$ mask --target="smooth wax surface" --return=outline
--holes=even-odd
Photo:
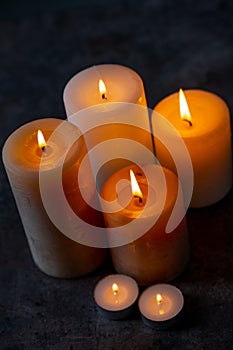
[[[156,330],[167,330],[173,328],[178,325],[182,319],[184,314],[183,310],[184,302],[183,294],[179,289],[172,285],[166,284],[157,284],[150,287],[143,291],[140,297],[138,304],[141,315],[142,320],[146,326],[150,327]]]
[[[154,176],[153,183],[148,183],[143,171],[143,167],[133,166],[129,166],[120,170],[107,180],[102,189],[101,194],[102,198],[106,201],[103,206],[105,225],[109,228],[118,228],[118,231],[113,238],[109,232],[109,239],[113,264],[117,272],[129,275],[135,279],[141,285],[147,285],[157,282],[164,282],[173,279],[183,271],[189,259],[189,248],[188,237],[185,218],[173,228],[172,232],[166,234],[166,227],[174,207],[177,198],[178,188],[178,181],[176,176],[168,170],[157,165],[151,164],[147,166]],[[132,198],[128,204],[122,207],[122,203],[127,199],[130,191],[130,183],[126,184],[122,191],[117,192],[117,185],[120,180],[125,179],[129,180],[129,172],[130,168],[134,171],[135,175],[144,197],[141,205],[137,198]],[[179,198],[179,210],[185,215],[182,198]],[[116,204],[120,207],[118,211],[116,209]],[[147,195],[152,192],[151,197]],[[107,212],[111,207],[112,211]]]
[[[182,309],[184,305],[184,299],[182,294],[180,290],[172,285],[166,284],[158,284],[148,287],[141,295],[139,301],[139,307],[141,314],[149,320],[156,321],[160,322],[169,320],[175,317]],[[157,293],[161,295],[162,299],[159,304],[156,300]]]
[[[114,64],[104,64],[100,65],[96,65],[88,68],[74,75],[68,82],[64,90],[64,95],[63,95],[67,116],[70,116],[79,110],[87,108],[91,106],[100,104],[104,105],[110,102],[119,102],[134,103],[144,105],[146,105],[146,101],[143,83],[139,75],[133,70],[125,66]],[[106,98],[102,98],[102,95],[99,90],[99,82],[100,78],[103,81],[106,87]]]
[[[116,311],[123,310],[128,308],[134,304],[138,296],[138,288],[137,284],[133,279],[128,276],[119,274],[114,274],[106,277],[99,281],[96,286],[94,292],[94,298],[97,304],[102,308],[111,311]],[[118,292],[114,295],[112,288],[113,283],[116,283],[118,287]]]
[[[97,179],[97,188],[100,189],[109,176],[121,168],[128,165],[131,162],[140,163],[144,162],[151,163],[153,156],[153,150],[149,118],[143,83],[142,79],[136,72],[129,68],[124,66],[113,64],[104,64],[88,68],[78,73],[69,81],[65,87],[63,97],[68,120],[79,128],[84,136],[88,151],[93,150],[99,154],[93,153],[89,154],[92,169]],[[99,91],[99,82],[100,78],[104,83],[106,88],[105,99]],[[141,149],[144,147],[147,151],[146,156],[144,150]],[[142,147],[138,150],[139,145]]]
[[[221,98],[214,94],[206,91],[198,90],[184,90],[185,94],[192,118],[192,126],[180,118],[179,103],[178,93],[175,93],[165,98],[156,105],[154,110],[168,120],[175,128],[183,139],[191,157],[194,174],[194,183],[193,194],[190,207],[203,207],[215,203],[224,197],[230,189],[232,184],[231,136],[230,121],[230,115],[229,110],[226,104]],[[167,146],[155,138],[156,154],[161,164],[175,172],[176,172],[176,166],[165,146]],[[169,138],[173,137],[172,133],[168,130],[164,128],[164,133]],[[156,113],[152,118],[153,129],[156,130]],[[180,161],[182,161],[182,154],[180,154]]]

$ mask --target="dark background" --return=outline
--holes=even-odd
[[[89,66],[100,63],[116,63],[129,66],[140,74],[144,82],[149,106],[153,107],[160,99],[181,87],[206,89],[215,92],[224,98],[232,111],[233,100],[233,5],[231,0],[175,1],[162,0],[130,1],[87,1],[43,1],[38,2],[24,1],[0,1],[0,137],[1,147],[10,133],[21,125],[34,119],[51,116],[65,118],[62,96],[64,86],[72,75]],[[185,321],[178,330],[158,332],[144,326],[137,312],[130,319],[117,322],[104,320],[96,311],[92,296],[94,286],[98,279],[113,271],[109,261],[95,273],[80,279],[60,280],[49,277],[40,272],[33,263],[13,198],[2,164],[0,164],[0,227],[0,349],[56,349],[199,349],[212,349],[229,350],[233,348],[233,234],[232,230],[233,196],[232,190],[224,200],[209,208],[188,211],[187,217],[192,251],[191,261],[185,273],[173,282],[185,293],[186,309]]]

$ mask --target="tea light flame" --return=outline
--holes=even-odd
[[[181,88],[179,91],[179,97],[180,115],[182,120],[188,122],[191,127],[192,125],[192,120],[188,105],[188,104],[183,91]]]
[[[161,304],[162,302],[162,298],[161,294],[157,294],[156,296],[156,300],[157,304]]]
[[[112,286],[112,290],[114,295],[117,295],[118,293],[119,288],[117,284],[118,283],[113,283]]]
[[[137,181],[133,171],[130,168],[130,172],[131,188],[133,196],[139,198],[139,202],[142,203],[142,200],[143,196]]]
[[[106,87],[104,82],[102,82],[104,81],[100,79],[99,82],[99,91],[102,97],[102,99],[107,99],[106,94]]]
[[[45,151],[46,145],[47,145],[44,137],[42,132],[40,131],[42,130],[38,130],[37,135],[38,144],[41,150],[44,151]]]

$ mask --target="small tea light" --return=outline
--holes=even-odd
[[[96,286],[94,292],[94,299],[97,305],[99,312],[104,316],[109,319],[116,320],[125,318],[129,316],[133,309],[135,303],[138,297],[139,290],[136,281],[130,277],[125,275],[119,274],[114,274],[106,277],[99,281]]]
[[[174,326],[181,320],[184,303],[184,300],[182,292],[174,286],[167,284],[156,284],[146,289],[141,295],[139,299],[139,308],[141,315],[144,324],[155,329],[160,330],[164,330],[170,328]]]

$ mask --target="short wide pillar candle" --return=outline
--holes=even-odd
[[[118,171],[107,180],[102,189],[101,193],[102,199],[106,201],[103,207],[105,224],[109,229],[114,228],[119,231],[119,241],[120,243],[121,228],[134,221],[141,232],[141,234],[135,238],[134,233],[127,225],[124,234],[124,240],[128,235],[128,241],[111,248],[111,255],[114,267],[118,273],[126,274],[132,277],[137,281],[139,285],[149,285],[153,283],[169,281],[173,279],[181,273],[185,268],[189,258],[189,246],[184,209],[183,204],[183,200],[179,199],[178,206],[183,215],[183,218],[170,233],[166,233],[166,227],[177,199],[178,187],[178,179],[171,171],[154,164],[150,164],[143,167],[139,167],[135,165],[126,167]],[[142,194],[142,199],[133,196],[127,205],[116,212],[112,212],[105,210],[110,202],[119,204],[120,198],[130,191],[130,182],[126,181],[118,194],[117,185],[119,181],[123,179],[129,180],[130,176],[130,169],[134,173]],[[144,172],[146,168],[150,170],[150,173],[154,175],[153,190],[150,182],[148,182]],[[162,186],[159,177],[160,171],[164,177],[164,182]],[[151,220],[158,215],[157,221]],[[152,193],[148,205],[149,193]],[[147,228],[146,232],[142,232],[146,226]],[[164,202],[161,200],[164,195]]]
[[[42,271],[51,276],[64,278],[81,276],[94,270],[102,263],[105,257],[106,253],[104,249],[99,249],[82,245],[70,239],[57,229],[50,219],[44,207],[40,191],[39,173],[42,172],[45,180],[49,195],[56,192],[53,176],[62,165],[62,181],[64,192],[73,209],[82,216],[90,216],[90,209],[83,201],[78,186],[77,179],[79,167],[81,161],[86,152],[85,144],[78,129],[66,121],[52,118],[33,121],[24,125],[11,134],[4,145],[3,152],[3,160],[10,184],[15,198],[33,258],[36,264]],[[40,129],[47,141],[53,132],[61,126],[60,131],[55,133],[52,141],[40,148],[37,141],[37,133]],[[70,137],[77,139],[69,151],[68,145],[68,141]],[[96,217],[95,221],[101,221],[101,217]],[[65,154],[64,164],[60,163]],[[42,156],[44,161],[41,164]]]
[[[224,197],[230,189],[232,184],[231,132],[230,125],[230,115],[229,110],[225,102],[218,96],[210,92],[199,90],[185,90],[184,94],[186,98],[190,116],[188,120],[186,115],[182,120],[179,105],[179,94],[175,93],[165,98],[156,105],[154,110],[168,120],[175,128],[182,138],[189,152],[193,166],[194,176],[194,185],[192,199],[190,205],[192,207],[202,207],[210,205],[218,201]],[[174,172],[176,172],[176,166],[167,149],[157,138],[155,138],[156,154],[160,163]],[[173,137],[170,131],[164,128],[163,133],[169,138]],[[152,118],[153,129],[156,130],[156,112]],[[182,154],[180,154],[180,162],[182,159]],[[187,106],[185,112],[187,115]]]

